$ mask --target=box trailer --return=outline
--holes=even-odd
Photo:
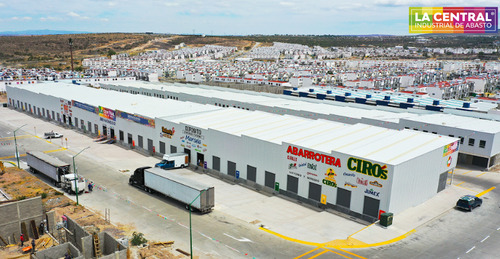
[[[185,153],[175,153],[171,154],[165,154],[161,162],[156,164],[155,167],[158,167],[164,169],[183,168],[188,166],[189,164],[189,155]]]
[[[142,167],[135,170],[133,175],[129,178],[129,184],[136,186],[149,192],[157,192],[181,202],[187,205],[193,202],[191,207],[196,209],[203,213],[210,212],[214,206],[214,187],[200,183],[184,177],[172,171],[168,171],[157,168]]]
[[[33,173],[40,173],[50,178],[54,183],[58,188],[63,180],[62,176],[69,173],[70,169],[70,165],[56,158],[39,151],[32,151],[27,153],[27,164]]]

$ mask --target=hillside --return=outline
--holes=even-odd
[[[111,51],[118,53],[127,53],[134,55],[148,50],[165,49],[173,49],[175,45],[183,42],[190,46],[201,46],[207,44],[230,46],[236,46],[240,48],[252,46],[253,42],[248,40],[213,37],[204,37],[193,35],[182,36],[175,35],[120,33],[102,33],[98,34],[45,35],[23,36],[0,36],[0,66],[29,68],[36,67],[51,67],[57,70],[70,69],[70,57],[69,38],[73,39],[73,53],[75,70],[82,70],[81,61],[86,57],[106,56]]]

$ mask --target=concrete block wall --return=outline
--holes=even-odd
[[[69,249],[71,255],[73,259],[84,259],[84,257],[77,248],[70,243],[66,243],[56,246],[40,251],[36,252],[32,257],[34,259],[58,258],[63,258],[67,254]]]
[[[88,243],[84,241],[82,243],[82,238],[89,237],[90,237],[91,240],[91,236],[89,233],[73,220],[69,217],[67,220],[67,229],[73,233],[66,232],[66,240],[76,247],[78,250],[82,251],[83,245],[83,243]]]
[[[126,259],[127,257],[127,248],[121,244],[114,238],[109,234],[106,232],[100,232],[99,235],[100,243],[103,254],[103,255],[104,256],[100,258],[111,259],[115,258],[118,259]]]
[[[29,236],[25,239],[34,238],[30,225],[30,221],[34,220],[37,227],[38,227],[43,218],[43,204],[40,196],[37,197],[1,205],[0,206],[0,235],[6,240],[12,244],[19,242],[19,237],[21,233],[21,223],[24,222]]]

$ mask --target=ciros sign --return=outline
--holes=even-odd
[[[374,163],[357,158],[351,157],[347,160],[347,166],[349,170],[378,178],[385,180],[388,178],[388,174],[387,165],[380,166],[382,165],[375,163]]]

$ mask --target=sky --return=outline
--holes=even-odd
[[[408,7],[429,6],[453,6],[498,7],[500,0],[456,0],[452,1],[442,0],[353,0],[349,1],[327,0],[163,0],[6,0],[0,0],[0,31],[51,30],[94,32],[144,32],[186,34],[227,35],[270,34],[321,34],[344,35],[386,34],[395,35],[408,35]]]

